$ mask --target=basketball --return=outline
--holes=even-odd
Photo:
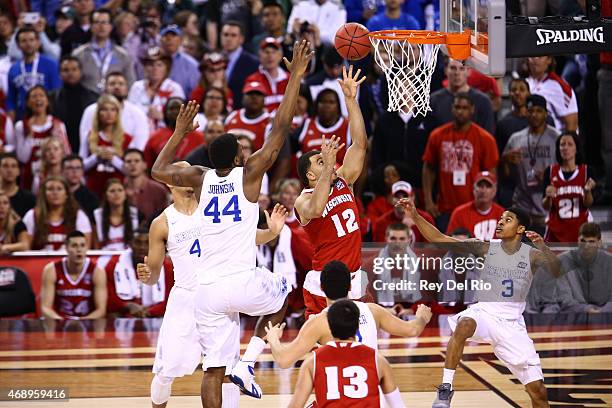
[[[336,33],[335,38],[335,47],[338,53],[344,58],[350,60],[359,60],[365,57],[370,53],[371,45],[368,35],[370,31],[364,26],[358,23],[352,22],[341,26]]]

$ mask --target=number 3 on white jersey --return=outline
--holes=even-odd
[[[345,397],[357,399],[364,398],[368,395],[367,373],[366,369],[360,366],[351,366],[343,368],[342,372],[343,378],[350,378],[350,385],[343,385],[343,394]],[[340,399],[340,396],[338,380],[338,366],[330,366],[325,368],[327,384],[326,400],[335,400]]]
[[[355,214],[353,210],[349,208],[345,210],[341,213],[342,217],[345,220],[346,232],[338,215],[339,214],[334,214],[331,218],[334,224],[337,231],[337,237],[342,237],[349,233],[349,234],[359,229]]]

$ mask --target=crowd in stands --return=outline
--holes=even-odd
[[[292,208],[303,186],[297,177],[296,163],[301,154],[320,148],[323,136],[337,135],[348,148],[351,141],[346,107],[336,80],[346,62],[332,46],[336,29],[346,22],[356,21],[372,29],[436,29],[438,22],[437,0],[338,1],[334,0],[178,0],[174,2],[151,0],[8,0],[0,6],[0,254],[28,250],[68,250],[69,257],[44,268],[40,312],[46,316],[99,316],[108,313],[136,316],[162,316],[164,298],[172,285],[172,265],[168,262],[157,286],[144,288],[136,279],[135,266],[146,255],[148,225],[169,203],[169,191],[148,174],[161,149],[173,133],[180,105],[189,99],[200,103],[199,128],[187,135],[177,150],[176,159],[211,168],[206,146],[225,131],[236,134],[246,158],[262,146],[289,79],[282,57],[290,58],[295,41],[307,39],[316,51],[301,89],[291,133],[263,184],[258,204],[264,210],[279,202],[289,210],[286,227],[277,239],[259,248],[257,262],[290,278],[291,285],[298,290],[310,265],[312,247]],[[385,243],[385,251],[411,251],[410,246],[424,240],[407,214],[394,205],[400,198],[413,198],[423,216],[451,235],[491,240],[504,207],[515,205],[530,212],[533,228],[551,242],[581,243],[596,249],[578,249],[562,255],[569,272],[558,290],[557,310],[598,311],[612,300],[609,259],[589,210],[594,203],[609,203],[612,196],[612,51],[598,55],[527,58],[519,62],[506,84],[441,55],[431,83],[431,112],[424,118],[405,111],[387,112],[388,88],[384,74],[370,57],[354,63],[368,76],[357,96],[370,137],[367,163],[355,187],[363,241]],[[60,289],[63,270],[89,272],[89,298],[81,309],[69,311],[54,305],[48,291]],[[128,250],[85,266],[87,249]],[[382,304],[415,303],[422,299],[420,293],[404,293],[402,299],[378,299]],[[299,289],[289,303],[295,313],[304,308]],[[469,301],[469,297],[446,294],[438,301]],[[579,2],[572,0],[564,13],[581,13]],[[587,267],[590,279],[585,282],[580,268],[594,259],[595,268]],[[602,13],[612,15],[612,2],[602,2]],[[440,280],[450,279],[454,271],[440,271]],[[395,280],[403,272],[386,271]],[[533,310],[544,310],[536,300]],[[608,287],[608,297],[598,292]]]

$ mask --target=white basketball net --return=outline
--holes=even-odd
[[[395,39],[392,34],[387,34],[388,38],[384,39],[369,37],[374,48],[374,57],[376,62],[385,74],[388,85],[389,102],[388,111],[400,111],[411,112],[415,115],[419,114],[425,116],[430,110],[430,88],[431,78],[436,66],[437,56],[441,44],[430,44],[410,43],[410,39],[404,34],[401,39]]]

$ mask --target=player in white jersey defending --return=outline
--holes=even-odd
[[[321,288],[325,294],[328,307],[318,314],[312,316],[306,321],[293,341],[285,344],[279,343],[285,324],[272,326],[271,324],[266,328],[268,341],[275,361],[281,368],[289,368],[313,348],[317,343],[323,345],[333,339],[326,316],[329,306],[338,300],[347,298],[351,288],[351,273],[347,266],[341,261],[332,261],[325,265],[321,274]],[[405,321],[392,315],[390,311],[377,304],[354,301],[360,311],[359,328],[357,332],[357,341],[377,350],[378,344],[378,329],[382,329],[390,334],[403,337],[415,337],[420,335],[432,317],[431,309],[425,305],[419,305],[413,321]]]
[[[180,109],[174,133],[161,151],[152,168],[152,175],[156,180],[175,186],[192,187],[199,198],[199,212],[202,231],[201,259],[197,266],[199,284],[196,295],[196,320],[201,339],[202,351],[206,356],[203,366],[205,371],[202,386],[202,404],[207,407],[221,407],[221,387],[226,367],[235,365],[235,351],[239,348],[239,313],[263,317],[256,326],[255,333],[241,361],[233,368],[231,378],[248,395],[261,398],[261,389],[254,381],[254,362],[265,346],[264,338],[267,320],[277,324],[284,318],[288,289],[286,280],[281,276],[256,266],[256,251],[255,232],[259,214],[258,199],[263,175],[274,163],[290,129],[297,102],[300,83],[313,54],[307,41],[294,45],[292,62],[285,60],[291,76],[268,137],[261,148],[244,162],[240,145],[233,134],[222,134],[209,145],[208,150],[214,170],[196,166],[184,168],[172,164],[176,149],[186,134],[198,126],[193,121],[199,109],[199,105],[191,101]]]
[[[165,256],[166,249],[173,263],[175,282],[169,296],[163,322],[160,329],[153,371],[155,375],[151,384],[151,398],[153,408],[164,408],[170,396],[172,383],[175,378],[192,374],[202,359],[199,337],[195,321],[195,293],[197,286],[197,275],[193,264],[195,259],[201,255],[201,243],[199,217],[196,213],[198,202],[191,187],[169,187],[174,203],[168,207],[152,222],[149,234],[149,251],[143,262],[137,265],[138,278],[145,284],[153,285],[158,281]],[[257,229],[256,240],[257,244],[263,244],[275,238],[281,231],[287,215],[287,210],[277,203],[271,214],[265,212],[268,228],[264,230]],[[239,389],[232,383],[222,385],[223,407],[236,407],[239,399]],[[175,166],[190,167],[188,162],[175,162]]]
[[[477,292],[478,302],[459,314],[449,317],[449,324],[453,333],[448,343],[443,379],[432,408],[448,408],[454,393],[452,385],[455,370],[462,356],[465,343],[467,339],[492,345],[495,354],[508,368],[524,386],[531,399],[533,407],[543,408],[549,406],[539,357],[532,341],[528,335],[522,314],[526,305],[525,300],[530,288],[533,273],[541,266],[557,278],[560,273],[560,263],[555,254],[546,246],[542,237],[535,232],[525,230],[529,224],[529,216],[524,210],[514,207],[506,209],[497,224],[496,233],[497,240],[486,242],[478,240],[469,240],[461,241],[443,234],[419,215],[413,203],[403,198],[398,204],[404,207],[411,216],[422,235],[430,242],[453,244],[453,250],[485,257],[484,266],[479,276],[482,281],[491,285],[491,290]],[[537,249],[521,242],[524,233]]]

